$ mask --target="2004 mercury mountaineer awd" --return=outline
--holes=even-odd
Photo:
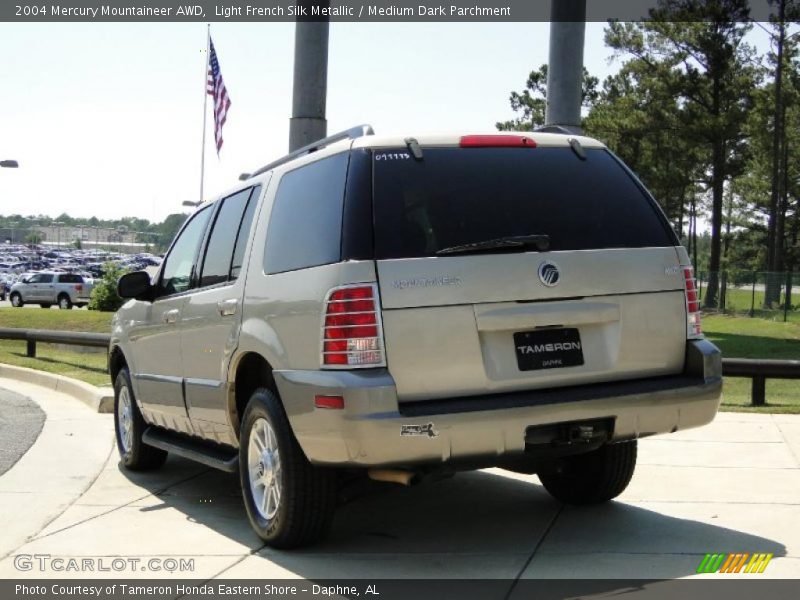
[[[538,475],[546,490],[565,503],[596,503],[610,500],[624,491],[634,471],[638,438],[700,426],[715,418],[722,384],[720,352],[701,335],[697,292],[688,256],[656,202],[626,166],[596,139],[555,132],[381,138],[363,125],[319,141],[245,176],[239,186],[198,208],[176,236],[156,276],[137,271],[119,279],[119,294],[130,299],[115,315],[108,365],[115,388],[116,441],[125,467],[136,470],[160,467],[169,452],[239,474],[247,513],[255,532],[273,547],[294,547],[320,540],[331,524],[341,482],[357,474],[406,483],[424,476],[492,466]]]

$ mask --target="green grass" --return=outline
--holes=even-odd
[[[783,322],[784,316],[783,308],[778,307],[771,309],[763,309],[765,291],[755,290],[755,299],[753,302],[753,294],[752,290],[741,288],[734,288],[728,287],[726,293],[725,314],[744,316],[750,316],[751,306],[754,313],[754,317]],[[787,313],[787,321],[800,323],[800,311],[796,310],[789,310]],[[793,295],[792,303],[796,305],[800,296],[800,288]]]
[[[778,320],[720,315],[703,317],[703,329],[708,339],[720,347],[724,357],[788,359],[800,360],[800,322],[793,320],[786,323]],[[792,413],[800,414],[800,380],[788,380],[768,379],[766,385],[766,397],[767,405],[763,407],[752,407],[750,394],[751,380],[744,378],[726,378],[724,385],[722,410],[755,412]]]
[[[3,340],[0,343],[0,362],[16,366],[26,367],[73,378],[95,385],[105,386],[110,384],[107,368],[107,357],[105,352],[89,352],[83,353],[62,349],[51,344],[37,343],[37,356],[33,358],[26,357],[26,342]]]
[[[75,350],[65,350],[63,346],[41,343],[37,343],[37,357],[29,358],[26,354],[26,345],[25,341],[0,340],[0,362],[12,365],[26,367],[74,378],[95,385],[109,385],[105,352],[82,352]],[[108,333],[113,313],[83,310],[32,309],[0,308],[0,327]]]
[[[68,310],[29,308],[0,308],[0,327],[38,329],[47,329],[65,331],[76,331],[110,333],[112,314],[114,313],[74,309]]]

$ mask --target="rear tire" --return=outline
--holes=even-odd
[[[10,301],[12,306],[15,307],[20,308],[24,306],[24,301],[19,293],[15,292],[10,295]]]
[[[58,303],[59,309],[71,309],[73,305],[68,295],[63,294],[58,297]]]
[[[117,446],[123,466],[131,470],[140,471],[157,469],[163,465],[168,455],[166,451],[146,445],[142,440],[142,436],[147,426],[139,410],[134,397],[128,367],[123,367],[117,376],[114,387],[115,393],[114,415]]]
[[[552,466],[541,470],[538,475],[543,485],[552,496],[566,504],[586,505],[603,503],[620,495],[627,487],[634,473],[637,454],[637,440],[611,444],[607,444],[589,453],[566,457],[555,461]]]
[[[245,506],[251,525],[259,537],[273,548],[294,548],[312,544],[324,538],[330,527],[337,502],[337,475],[334,470],[316,467],[309,463],[293,434],[281,402],[275,394],[266,388],[259,388],[251,396],[242,419],[239,454],[240,478]]]

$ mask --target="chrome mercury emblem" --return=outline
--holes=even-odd
[[[538,270],[539,279],[546,287],[553,287],[560,281],[560,272],[558,268],[553,262],[546,261],[541,263]]]

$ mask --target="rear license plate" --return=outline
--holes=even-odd
[[[513,333],[516,355],[519,371],[525,371],[558,368],[583,365],[584,362],[579,332],[577,328],[562,328]]]

